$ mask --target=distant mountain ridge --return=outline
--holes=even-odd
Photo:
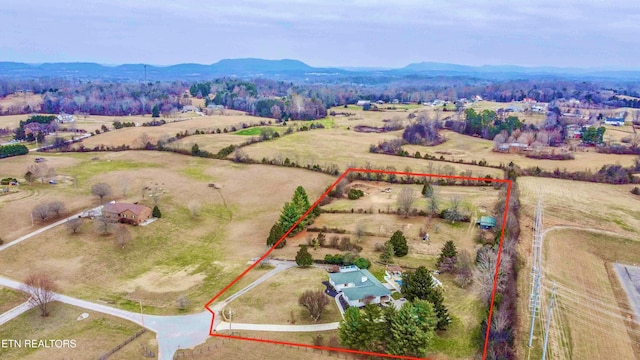
[[[238,59],[224,59],[210,65],[187,63],[165,66],[158,66],[141,64],[103,65],[95,63],[79,62],[31,64],[16,62],[0,62],[0,77],[53,77],[114,80],[147,80],[151,81],[182,80],[192,81],[197,80],[208,80],[224,76],[249,77],[267,77],[285,80],[302,79],[313,79],[330,76],[350,77],[370,75],[396,77],[417,74],[429,76],[467,76],[501,79],[543,76],[559,76],[589,78],[606,78],[640,80],[640,70],[634,70],[611,68],[571,68],[549,67],[529,67],[510,65],[488,65],[476,66],[431,62],[413,63],[401,68],[394,69],[374,67],[333,67],[327,68],[311,66],[301,61],[292,59],[270,60],[255,58],[242,58]]]

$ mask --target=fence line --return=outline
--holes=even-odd
[[[131,336],[122,343],[117,346],[109,351],[98,358],[98,360],[105,360],[123,347],[131,342],[146,332],[146,329],[142,329],[138,331],[138,332]]]

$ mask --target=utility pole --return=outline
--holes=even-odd
[[[141,300],[139,300],[140,307],[140,311],[142,323],[142,327],[144,328],[145,327],[144,322],[143,310]]]
[[[532,346],[533,335],[535,323],[536,312],[539,305],[539,295],[541,278],[542,256],[542,241],[543,235],[542,212],[542,204],[540,195],[535,215],[534,224],[533,258],[532,267],[532,277],[531,290],[529,305],[531,309],[531,321],[528,346]]]
[[[147,81],[147,66],[148,65],[144,64],[144,72],[145,84]]]
[[[545,332],[543,349],[542,360],[546,359],[547,346],[548,342],[549,329],[551,320],[551,315],[553,306],[553,302],[555,294],[555,280],[552,287],[552,292],[550,296],[549,308],[548,309],[547,320]]]

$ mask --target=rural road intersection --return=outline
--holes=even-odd
[[[205,342],[209,337],[212,319],[212,314],[207,310],[194,314],[174,316],[145,315],[59,294],[55,294],[55,301],[114,316],[131,321],[156,333],[158,345],[158,360],[171,360],[178,349],[192,348]],[[273,276],[296,265],[292,262],[282,261],[272,261],[275,268],[223,301],[218,302],[211,305],[211,310],[215,312],[215,323],[213,328],[217,330],[245,330],[287,332],[311,332],[338,329],[338,322],[333,323],[310,325],[285,325],[230,323],[222,321],[221,311],[231,302]],[[30,233],[0,247],[0,252],[8,248],[59,225],[64,224],[67,220],[80,216],[76,214]],[[25,312],[32,307],[26,302],[0,315],[0,326]],[[17,290],[21,290],[25,287],[23,283],[0,276],[0,285]]]

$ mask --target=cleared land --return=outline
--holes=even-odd
[[[20,348],[0,348],[0,356],[4,359],[53,360],[72,359],[95,359],[120,344],[141,329],[138,325],[107,315],[90,311],[72,306],[54,302],[51,306],[51,314],[45,318],[41,318],[37,309],[32,309],[0,327],[0,339],[24,340],[29,339],[76,340],[76,347],[60,349],[54,348],[28,348],[24,346]],[[145,359],[142,352],[143,346],[157,355],[157,346],[154,333],[147,332],[109,357],[115,359]],[[83,313],[88,313],[89,317],[79,322],[76,318]]]
[[[531,178],[519,178],[521,198],[521,238],[518,248],[524,262],[518,284],[518,294],[528,294],[531,290],[531,277],[529,273],[532,259],[533,217],[538,196],[541,192],[544,206],[544,229],[551,229],[555,226],[574,226],[578,228],[550,230],[545,237],[544,248],[545,292],[543,298],[543,309],[547,303],[552,280],[557,281],[557,312],[553,316],[550,350],[556,358],[638,358],[638,328],[625,320],[630,307],[612,267],[615,262],[635,263],[640,257],[640,243],[638,239],[638,208],[639,200],[629,193],[630,186],[595,184],[562,180]],[[522,344],[520,356],[527,356],[528,351],[527,344],[529,331],[528,296],[519,296],[518,308],[523,320],[517,333],[518,343]],[[536,324],[536,341],[530,356],[536,357],[541,354],[542,334]],[[578,230],[582,227],[609,232],[603,233]]]
[[[144,133],[150,142],[155,144],[159,139],[173,137],[178,133],[186,131],[192,133],[196,130],[208,131],[212,130],[230,128],[235,125],[237,129],[242,129],[240,124],[245,123],[248,125],[257,124],[261,121],[268,121],[269,119],[246,116],[246,115],[233,114],[229,115],[200,116],[179,121],[173,121],[161,126],[141,126],[118,129],[109,131],[90,138],[83,141],[83,145],[88,148],[102,145],[109,146],[131,145],[134,146],[139,145]],[[152,121],[151,117],[144,117],[145,121]],[[132,121],[125,118],[121,121]]]
[[[314,164],[327,165],[336,164],[342,172],[349,167],[365,167],[369,165],[375,168],[385,168],[392,167],[399,171],[404,171],[408,168],[415,172],[430,173],[429,164],[433,163],[433,169],[446,164],[408,157],[400,157],[369,153],[369,146],[381,141],[395,139],[402,135],[400,131],[379,134],[359,133],[348,130],[334,128],[295,133],[276,140],[250,145],[242,149],[252,159],[259,161],[263,158],[284,160],[288,158],[298,164]],[[456,175],[465,170],[472,170],[472,176],[482,176],[489,174],[494,177],[501,175],[501,170],[461,164],[447,164],[456,168]]]
[[[98,205],[97,198],[90,195],[90,185],[100,182],[111,184],[115,195],[108,200],[135,201],[154,206],[148,195],[143,200],[141,189],[145,187],[163,189],[159,205],[164,218],[146,227],[130,227],[133,239],[124,251],[115,246],[113,236],[97,235],[90,220],[86,220],[79,234],[70,235],[62,225],[6,250],[0,260],[3,274],[19,280],[25,278],[30,271],[45,271],[57,279],[64,293],[93,301],[104,300],[126,309],[137,309],[137,300],[142,300],[150,313],[178,313],[175,303],[179,295],[188,295],[192,311],[197,310],[244,269],[248,260],[264,253],[266,237],[284,202],[289,201],[296,187],[301,184],[305,186],[310,198],[317,198],[334,179],[330,176],[303,170],[259,165],[247,165],[155,152],[122,152],[93,154],[68,154],[63,157],[71,167],[58,166],[58,173],[78,178],[78,188],[47,185],[38,185],[37,189],[42,189],[43,199],[53,198],[78,203],[74,208],[85,209]],[[14,234],[29,232],[31,206],[23,199],[16,203],[24,205],[17,208],[7,203],[0,210],[1,214],[10,214],[20,224],[12,228]],[[199,214],[193,217],[188,203],[196,201],[200,208]],[[220,189],[215,191],[208,183],[215,183]],[[25,184],[20,190],[28,191],[32,188]],[[128,192],[123,196],[123,179]],[[39,201],[34,196],[33,205]],[[99,160],[91,160],[97,154]],[[17,171],[23,166],[15,165]]]
[[[320,282],[328,280],[327,272],[323,269],[315,268],[291,268],[271,278],[240,297],[229,305],[233,314],[233,321],[245,323],[280,324],[316,324],[310,319],[308,311],[298,304],[298,298],[305,290],[323,291],[326,287]],[[332,297],[317,324],[341,321],[342,317]],[[277,304],[277,309],[272,308]]]
[[[603,154],[595,152],[595,150],[574,152],[575,160],[544,160],[528,158],[523,155],[496,152],[492,151],[493,147],[493,141],[459,134],[454,132],[445,130],[443,132],[448,140],[442,144],[430,147],[415,145],[407,145],[403,147],[412,155],[418,150],[423,156],[427,153],[438,157],[442,155],[445,159],[457,161],[461,159],[467,162],[474,160],[478,161],[483,160],[494,166],[502,164],[507,164],[512,161],[522,168],[532,167],[536,166],[544,170],[565,169],[569,171],[579,171],[590,170],[594,172],[598,171],[603,165],[619,163],[624,166],[631,166],[637,157],[636,155]]]
[[[338,354],[325,351],[314,350],[303,348],[241,340],[212,337],[204,344],[192,349],[182,350],[177,353],[184,354],[186,359],[210,359],[214,357],[233,359],[241,355],[242,359],[251,360],[269,360],[292,359],[322,360],[336,358]],[[283,333],[248,331],[238,331],[232,335],[260,339],[270,339],[288,342],[309,344],[313,344],[313,339],[314,333]],[[329,339],[334,336],[337,337],[337,331],[324,331],[322,333],[324,346],[329,346]],[[356,357],[344,353],[340,353],[340,358],[347,359],[356,359]]]

